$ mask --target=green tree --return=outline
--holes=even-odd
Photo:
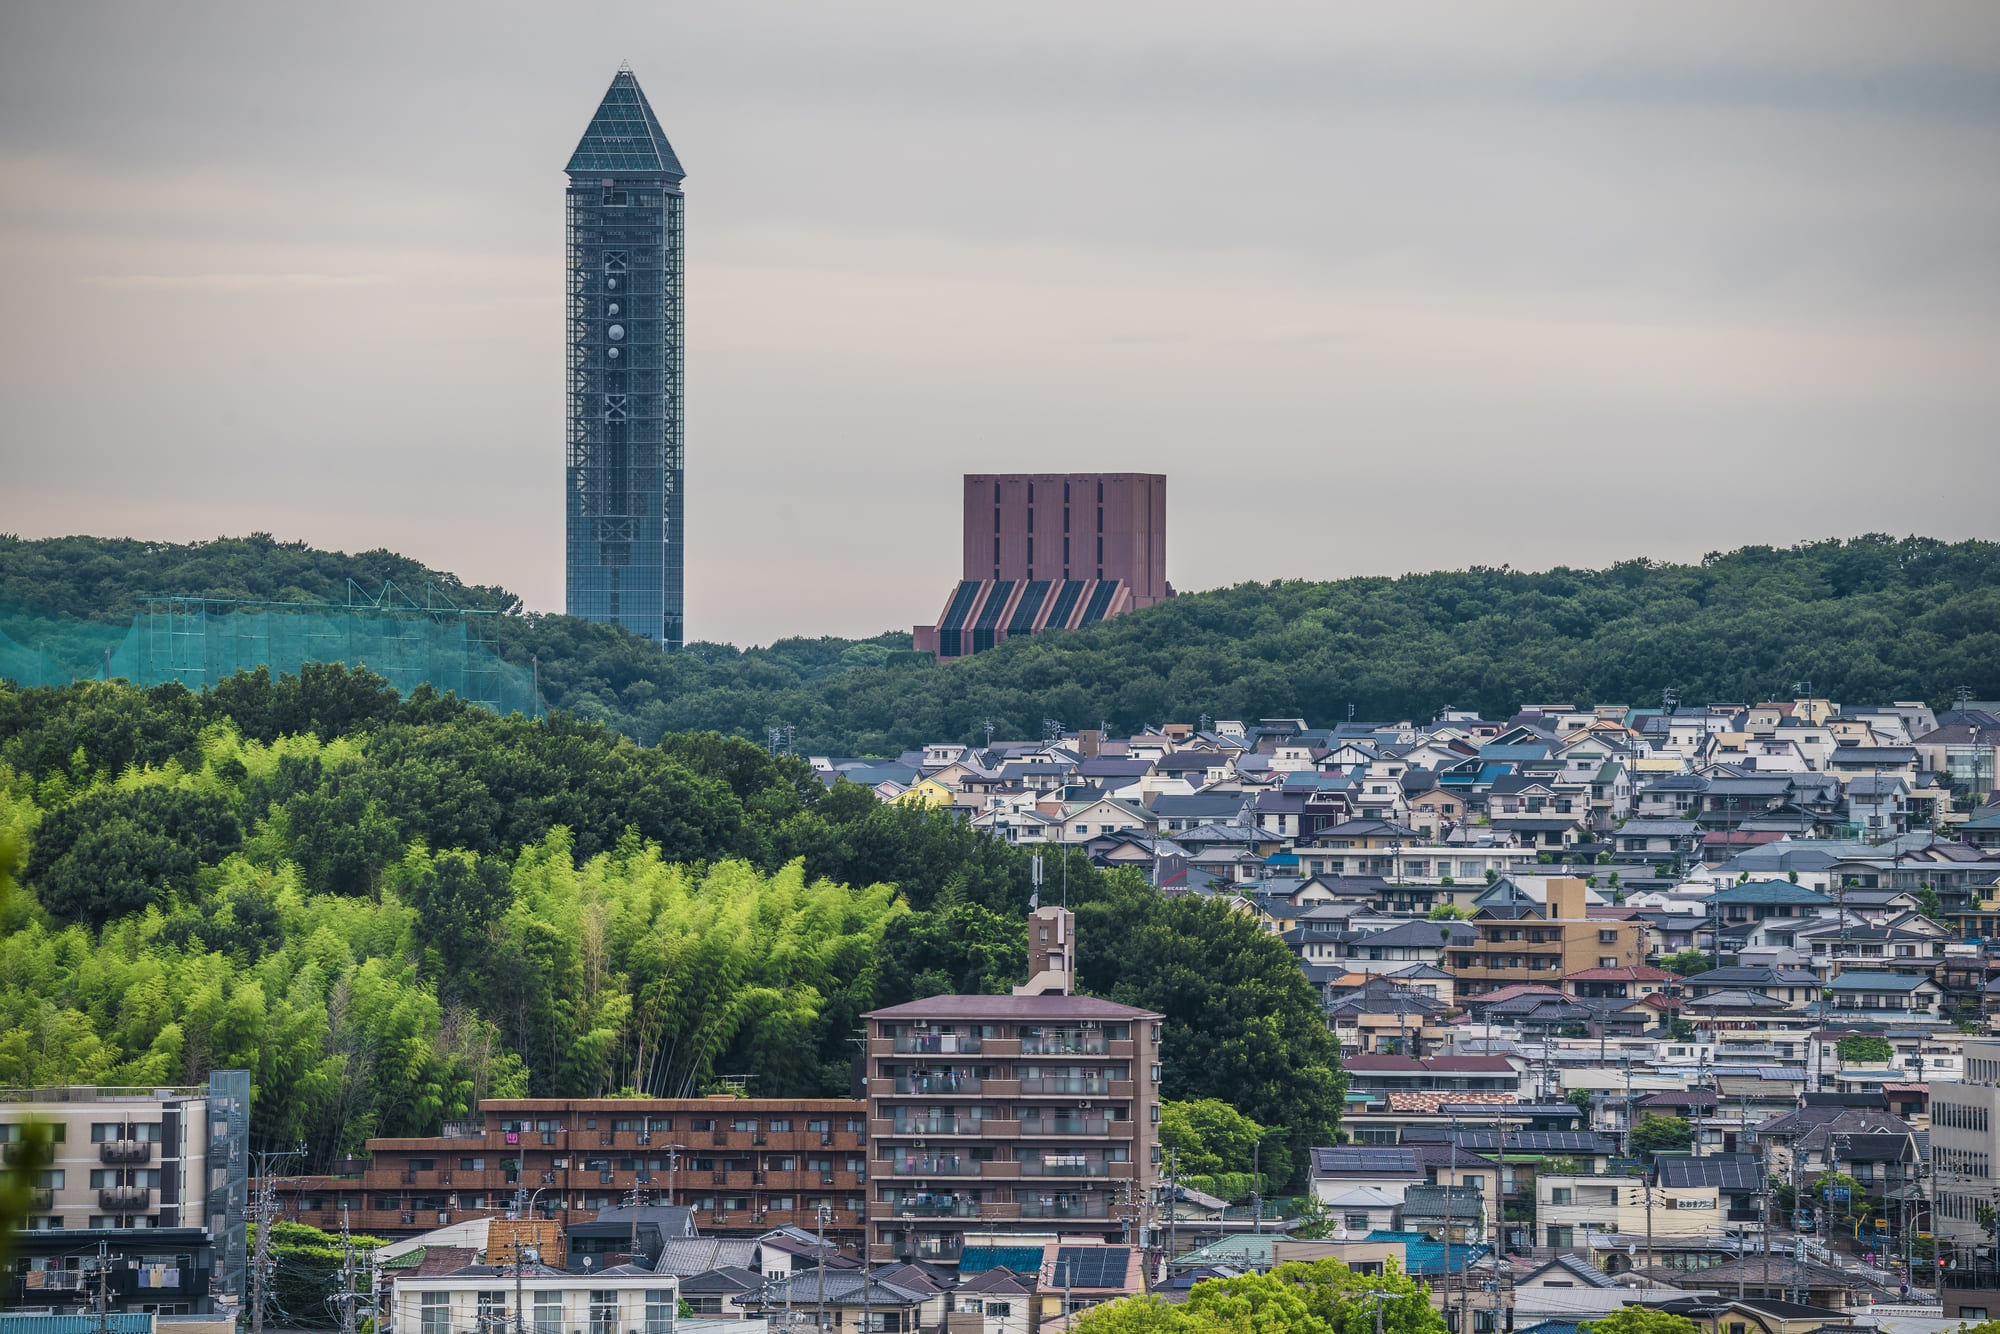
[[[1917,896],[1919,911],[1925,917],[1940,924],[1945,922],[1945,913],[1940,899],[1934,886],[1927,880],[1920,884]]]
[[[1591,1114],[1594,1102],[1594,1094],[1592,1090],[1585,1088],[1575,1088],[1567,1091],[1564,1096],[1566,1100],[1576,1107],[1587,1119]]]
[[[1106,877],[1078,907],[1078,980],[1093,993],[1164,1015],[1162,1097],[1171,1100],[1218,1098],[1265,1127],[1284,1127],[1284,1149],[1267,1141],[1262,1164],[1274,1190],[1282,1187],[1309,1147],[1333,1143],[1346,1082],[1319,1000],[1285,945],[1223,899],[1162,897],[1129,872]]]
[[[1449,902],[1444,902],[1434,906],[1427,915],[1429,920],[1462,920],[1468,918],[1471,914]]]
[[[46,908],[62,917],[98,921],[159,903],[174,890],[192,890],[197,870],[238,845],[242,832],[227,798],[220,794],[149,783],[140,787],[99,789],[57,808],[41,821],[35,834],[25,875]]]
[[[1692,1128],[1685,1119],[1644,1112],[1629,1133],[1628,1141],[1631,1152],[1649,1156],[1664,1151],[1687,1149],[1692,1142]]]
[[[1581,1334],[1699,1334],[1699,1326],[1686,1317],[1637,1305],[1627,1305],[1614,1313],[1580,1324]]]
[[[1255,1148],[1267,1138],[1267,1129],[1217,1098],[1162,1102],[1159,1137],[1162,1150],[1175,1152],[1178,1171],[1184,1175],[1204,1175],[1252,1171]]]
[[[1894,1054],[1892,1045],[1886,1038],[1874,1035],[1853,1034],[1842,1038],[1835,1044],[1839,1060],[1844,1063],[1865,1064],[1889,1062]]]
[[[1661,958],[1656,963],[1664,970],[1683,976],[1690,976],[1708,971],[1712,966],[1710,953],[1702,950],[1690,948]]]

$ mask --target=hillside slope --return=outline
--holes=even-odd
[[[1476,707],[1491,716],[1535,700],[1647,702],[1671,687],[1689,700],[1748,699],[1789,692],[1808,679],[1816,691],[1853,701],[2000,695],[2000,543],[1869,536],[1789,547],[1748,547],[1686,566],[1637,560],[1600,570],[1498,568],[1333,581],[1281,581],[1202,592],[1075,632],[1012,641],[978,657],[942,665],[897,652],[908,636],[885,634],[871,640],[780,640],[768,649],[696,643],[674,658],[615,628],[557,616],[505,616],[498,637],[506,657],[523,665],[534,654],[551,704],[650,741],[667,731],[712,729],[761,740],[767,727],[791,724],[801,749],[844,754],[891,753],[926,740],[982,737],[990,719],[1001,735],[1038,735],[1044,718],[1125,728],[1199,716],[1424,717],[1443,706]],[[397,568],[388,552],[346,558],[268,542],[268,538],[176,549],[183,582],[206,578],[197,556],[218,557],[216,581],[247,581],[262,540],[277,581],[311,591],[299,571],[319,568],[330,592],[340,559],[371,571]],[[39,589],[77,598],[76,614],[104,614],[106,592],[144,586],[119,572],[130,545],[105,541],[88,574],[38,583],[29,558],[47,544],[0,542],[0,591],[27,599]],[[467,602],[517,606],[505,590],[465,587]]]

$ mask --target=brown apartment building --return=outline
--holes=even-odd
[[[1475,911],[1470,923],[1479,936],[1471,945],[1453,945],[1445,954],[1444,967],[1455,977],[1459,997],[1474,996],[1519,983],[1541,983],[1556,989],[1564,976],[1589,970],[1631,968],[1647,963],[1647,924],[1638,920],[1589,917],[1585,901],[1586,885],[1582,878],[1553,876],[1540,880],[1544,892],[1539,902],[1517,884],[1509,884],[1512,893]]]
[[[868,1114],[872,1156],[867,1226],[873,1259],[955,1263],[968,1236],[1031,1238],[1096,1236],[1110,1242],[1138,1243],[1158,1155],[1160,1014],[1068,992],[1073,962],[1073,914],[1047,907],[1029,918],[1031,983],[1006,996],[940,996],[870,1012],[866,1017]]]
[[[446,1124],[439,1137],[371,1139],[357,1176],[297,1178],[279,1193],[286,1218],[337,1229],[344,1211],[353,1230],[378,1235],[408,1235],[503,1212],[524,1192],[536,1216],[583,1221],[641,1191],[642,1202],[690,1207],[702,1233],[752,1235],[787,1224],[813,1229],[823,1204],[830,1210],[829,1237],[858,1246],[867,1179],[864,1103],[847,1099],[754,1099],[724,1095],[697,1099],[503,1099],[482,1101],[480,1119]]]

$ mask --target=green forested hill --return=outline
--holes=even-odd
[[[498,630],[504,653],[520,664],[537,655],[550,704],[649,741],[668,731],[711,729],[760,740],[769,726],[792,724],[801,748],[846,754],[891,753],[930,739],[974,739],[989,718],[1003,735],[1039,735],[1042,718],[1127,729],[1171,719],[1303,715],[1318,723],[1342,717],[1422,717],[1447,704],[1504,716],[1525,700],[1648,702],[1670,687],[1689,700],[1767,698],[1809,679],[1818,693],[1858,702],[1920,697],[1941,703],[1960,685],[1987,699],[2000,693],[2000,544],[1875,536],[1782,548],[1748,547],[1686,566],[1634,560],[1599,571],[1486,569],[1324,582],[1280,581],[1193,594],[1080,631],[1013,641],[973,659],[940,665],[899,652],[908,638],[785,640],[755,651],[697,642],[673,659],[622,631],[554,616],[506,616]],[[396,568],[386,552],[345,559],[257,540],[174,549],[178,580],[198,583],[212,554],[217,587],[239,587],[262,551],[272,560],[274,585],[316,591],[300,571],[318,569],[326,592],[346,559],[371,572]],[[0,589],[17,599],[60,590],[88,602],[143,583],[110,572],[131,554],[124,543],[76,559],[98,573],[45,581],[35,568],[51,544],[0,541]],[[475,605],[512,606],[501,589],[467,589]]]
[[[311,665],[298,678],[240,675],[208,693],[97,682],[23,691],[0,686],[0,849],[25,848],[21,890],[0,911],[0,1086],[194,1083],[216,1066],[253,1070],[257,1134],[326,1162],[373,1134],[426,1134],[488,1095],[584,1096],[705,1091],[719,1072],[746,1073],[759,1096],[845,1094],[858,1016],[869,1008],[951,990],[996,991],[1024,977],[1028,855],[942,814],[884,804],[853,784],[826,790],[801,761],[715,734],[674,734],[647,748],[576,718],[501,718],[425,691],[402,701],[368,673]],[[1220,901],[1165,900],[1130,872],[1103,873],[1074,853],[1066,877],[1079,920],[1083,985],[1167,1016],[1163,1082],[1169,1097],[1224,1097],[1301,1148],[1330,1137],[1341,1100],[1336,1054],[1312,990],[1284,945]]]

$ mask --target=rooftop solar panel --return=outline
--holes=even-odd
[[[1094,1288],[1120,1288],[1125,1284],[1129,1261],[1129,1247],[1059,1247],[1054,1270],[1054,1281],[1059,1285]]]

